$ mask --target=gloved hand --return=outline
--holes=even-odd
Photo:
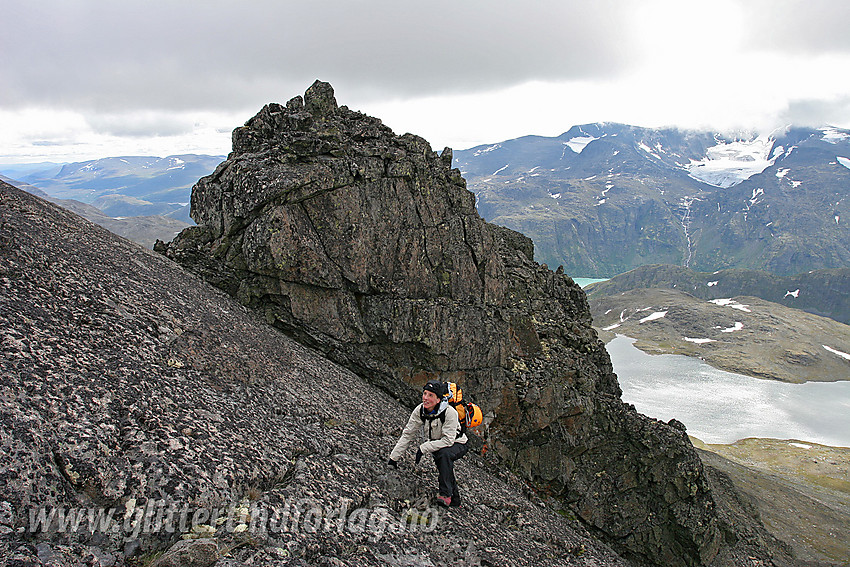
[[[415,464],[419,464],[420,461],[423,455],[423,453],[421,449],[418,449],[415,458]]]
[[[398,467],[398,462],[392,459],[389,459],[387,463],[390,466],[397,469]]]

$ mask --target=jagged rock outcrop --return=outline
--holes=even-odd
[[[421,384],[431,375],[460,382],[488,415],[487,445],[524,478],[568,505],[583,522],[627,556],[653,564],[694,565],[711,563],[721,545],[721,527],[701,462],[681,429],[645,417],[620,401],[620,390],[607,353],[593,330],[586,296],[568,276],[534,263],[532,242],[520,234],[485,223],[475,211],[474,200],[459,172],[451,168],[451,149],[436,155],[425,140],[410,134],[396,136],[378,120],[337,105],[330,85],[317,81],[307,92],[284,105],[270,104],[233,133],[233,151],[211,176],[201,179],[192,192],[192,216],[199,225],[185,230],[172,242],[155,248],[263,314],[267,321],[402,399],[413,401]]]
[[[516,476],[497,471],[474,451],[457,464],[468,505],[442,513],[427,506],[437,481],[431,463],[391,470],[384,461],[407,418],[408,409],[364,380],[274,330],[255,314],[170,261],[54,205],[0,182],[0,567],[181,565],[327,567],[468,565],[626,567],[633,565],[591,536],[575,521],[560,515],[528,492]]]

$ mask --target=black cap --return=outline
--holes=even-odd
[[[433,392],[438,398],[442,398],[446,394],[445,388],[443,383],[437,380],[430,380],[423,386],[423,391],[426,390]]]

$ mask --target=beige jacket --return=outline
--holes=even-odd
[[[422,405],[420,403],[412,412],[408,421],[398,441],[390,454],[390,459],[397,461],[401,458],[409,445],[417,440],[420,429],[424,432],[425,441],[418,445],[423,454],[429,454],[443,448],[452,446],[455,442],[464,443],[468,440],[465,434],[457,436],[460,430],[460,424],[457,411],[450,405],[446,406],[444,423],[439,417],[423,421],[420,416]]]

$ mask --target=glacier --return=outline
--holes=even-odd
[[[761,173],[774,162],[781,153],[770,157],[774,142],[773,138],[766,136],[759,136],[752,140],[741,140],[732,142],[718,141],[717,145],[707,149],[705,159],[698,161],[692,160],[685,168],[688,172],[689,176],[697,180],[710,185],[725,188],[734,186],[757,174]]]

